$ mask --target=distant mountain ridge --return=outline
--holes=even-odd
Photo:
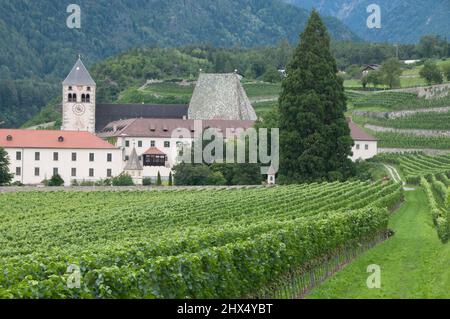
[[[69,29],[66,25],[68,2],[57,0],[41,0],[37,1],[21,0],[0,0],[0,78],[10,77],[14,79],[35,76],[55,75],[59,77],[66,74],[73,63],[76,54],[83,53],[88,64],[135,47],[154,46],[173,46],[203,43],[226,47],[239,46],[246,47],[273,44],[285,39],[295,42],[306,23],[309,13],[305,10],[285,3],[279,0],[102,0],[80,0],[76,2],[81,8],[81,29]],[[333,37],[342,40],[354,40],[359,39],[337,19],[326,16],[325,21]]]
[[[366,41],[386,42],[411,43],[417,43],[423,35],[433,34],[445,37],[450,37],[450,0],[444,0],[336,0],[283,0],[287,3],[294,4],[300,7],[310,10],[315,7],[321,14],[326,15],[333,16],[339,19],[354,32]],[[381,9],[381,15],[382,29],[368,29],[366,22],[370,14],[366,10],[370,4],[378,4]]]

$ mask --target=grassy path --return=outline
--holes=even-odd
[[[450,298],[450,244],[442,244],[438,238],[432,222],[425,195],[423,190],[419,189],[412,192],[406,192],[406,203],[391,217],[390,226],[396,233],[391,239],[365,253],[341,271],[313,290],[306,298]],[[366,285],[366,280],[370,274],[366,272],[367,266],[375,263],[381,267],[381,289],[369,289]]]

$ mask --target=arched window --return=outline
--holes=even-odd
[[[86,102],[86,98],[85,94],[82,94],[81,98],[81,102],[84,102],[82,103]]]
[[[87,103],[90,103],[90,94],[86,94],[86,98],[85,99]]]
[[[72,99],[72,95],[70,92],[68,95],[68,102],[72,102],[73,100]]]
[[[77,94],[74,93],[72,97],[72,102],[77,102]]]

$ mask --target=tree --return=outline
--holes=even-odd
[[[435,61],[431,60],[427,60],[424,65],[420,71],[420,76],[425,79],[428,84],[428,85],[432,85],[434,83],[439,84],[443,82],[443,77],[440,69]]]
[[[204,164],[191,164],[181,163],[173,167],[174,172],[174,176],[175,184],[185,186],[190,185],[190,186],[213,185],[226,185],[226,180],[223,174],[219,171],[215,171],[211,170],[209,166]]]
[[[170,171],[169,176],[168,186],[173,186],[173,182],[172,171],[171,173]]]
[[[365,90],[369,82],[368,80],[368,76],[362,76],[360,80],[361,82],[362,87],[363,87]]]
[[[0,185],[8,185],[11,181],[13,179],[13,175],[9,171],[9,163],[10,165],[8,154],[3,148],[0,148]]]
[[[133,186],[134,184],[132,177],[128,174],[126,173],[122,173],[122,174],[112,179],[112,185],[115,186]]]
[[[281,78],[281,76],[278,70],[273,66],[269,66],[263,76],[263,80],[264,82],[275,83],[280,82]]]
[[[346,99],[342,80],[337,76],[338,72],[336,62],[330,51],[330,37],[318,13],[313,11],[301,39],[287,68],[287,78],[283,81],[282,90],[279,101],[280,115],[280,180],[287,182],[305,182],[323,180],[336,176],[336,172],[345,177],[353,175],[354,170],[353,163],[349,160],[353,143],[350,134],[350,130],[344,114],[346,110]]]
[[[55,187],[64,185],[64,181],[60,175],[58,174],[56,174],[52,176],[52,177],[48,182],[48,186]]]
[[[391,58],[387,60],[381,65],[380,72],[380,76],[382,80],[382,83],[386,85],[391,89],[395,88],[400,86],[400,77],[403,71],[402,70],[400,61],[396,58]]]
[[[379,85],[383,84],[383,80],[381,75],[379,71],[371,71],[373,72],[369,72],[369,73],[367,76],[367,83],[368,83],[372,84],[374,88],[378,86]]]
[[[444,74],[448,81],[450,81],[450,63],[447,63],[442,66],[442,70]]]
[[[156,184],[156,186],[160,186],[162,185],[162,181],[160,172],[158,171],[157,179]]]

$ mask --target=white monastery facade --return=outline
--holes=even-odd
[[[174,166],[181,161],[180,152],[183,146],[191,146],[199,129],[195,126],[201,121],[201,129],[214,128],[228,138],[227,133],[232,132],[233,139],[240,130],[245,130],[253,126],[257,117],[237,74],[201,75],[190,105],[106,104],[96,104],[96,84],[80,58],[62,84],[62,126],[60,131],[45,131],[0,129],[0,147],[5,148],[8,153],[10,161],[10,170],[14,175],[14,181],[29,185],[36,185],[58,173],[68,186],[73,180],[93,182],[117,176],[124,172],[128,173],[138,185],[145,177],[155,179],[159,172],[163,180],[168,178]],[[377,141],[350,120],[351,137],[355,140],[352,160],[367,159],[377,155]],[[275,173],[271,175],[269,183],[275,183]],[[226,92],[221,92],[222,86]]]
[[[14,176],[13,182],[19,182],[26,185],[36,185],[41,184],[43,180],[51,179],[53,175],[58,174],[63,178],[66,186],[70,185],[73,180],[82,181],[96,181],[119,175],[122,171],[123,164],[121,150],[88,132],[62,131],[42,131],[7,129],[0,129],[0,146],[7,151],[10,162],[10,171]]]

